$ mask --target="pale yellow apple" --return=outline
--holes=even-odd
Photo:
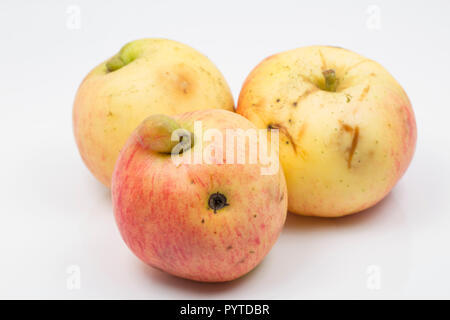
[[[174,41],[163,39],[143,39],[128,43],[113,57],[94,68],[81,83],[76,96],[73,109],[73,125],[76,141],[83,160],[94,176],[104,184],[109,187],[115,163],[121,149],[132,132],[144,119],[153,114],[160,113],[171,115],[198,110],[215,108],[234,111],[234,104],[231,92],[223,76],[209,59],[189,46]]]
[[[405,92],[395,79],[378,63],[345,49],[333,47],[311,46],[276,54],[264,60],[250,74],[244,84],[239,97],[237,112],[246,117],[261,128],[280,128],[280,158],[287,180],[289,200],[288,205],[290,211],[298,214],[327,217],[337,217],[357,212],[372,206],[386,196],[406,170],[413,156],[416,140],[416,124],[411,104]]]

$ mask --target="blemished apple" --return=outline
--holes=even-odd
[[[243,137],[246,129],[257,129],[250,121],[235,113],[222,110],[205,110],[171,116],[153,115],[146,119],[132,134],[120,154],[112,178],[112,195],[115,219],[123,239],[134,254],[147,264],[176,276],[203,282],[221,282],[235,279],[247,273],[260,263],[274,244],[285,222],[287,211],[287,189],[282,167],[273,174],[261,175],[261,168],[266,165],[259,162],[236,163],[210,147],[220,145],[222,149],[236,150],[238,143],[231,147],[227,146],[221,140],[201,138],[193,129],[195,121],[201,121],[203,132],[213,129],[225,136],[227,130],[244,129],[236,132],[236,137]],[[177,141],[190,147],[176,156],[183,160],[201,158],[210,150],[209,162],[196,163],[174,162],[172,158]],[[180,128],[188,130],[189,134],[172,141],[173,133]],[[276,149],[273,159],[278,162],[278,153]],[[249,149],[246,143],[245,154],[249,157]],[[182,140],[191,135],[193,140]]]
[[[241,90],[236,111],[250,120],[260,128],[280,128],[280,160],[286,176],[289,197],[288,204],[289,211],[297,214],[326,217],[338,217],[361,211],[374,205],[387,195],[404,173],[411,161],[416,143],[416,123],[409,98],[397,81],[378,63],[343,48],[320,46],[310,46],[279,53],[265,59],[249,74]]]
[[[233,111],[234,107],[233,97],[223,76],[209,59],[189,46],[174,41],[163,39],[143,39],[128,43],[114,56],[95,67],[86,77],[81,84],[76,95],[73,110],[73,127],[76,140],[83,161],[96,178],[106,186],[110,186],[111,177],[118,154],[132,131],[147,117],[153,114],[160,113],[169,115],[210,108],[218,108]]]

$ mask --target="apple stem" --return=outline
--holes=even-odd
[[[109,73],[117,70],[125,66],[139,57],[142,52],[142,46],[140,41],[134,41],[124,45],[116,55],[109,59],[106,63],[106,67]]]
[[[106,67],[109,72],[112,72],[119,69],[125,65],[124,61],[119,57],[121,56],[115,56],[106,62]]]
[[[331,92],[336,92],[336,90],[338,82],[336,77],[335,70],[331,69],[329,69],[322,72],[322,73],[325,79],[325,90]]]
[[[187,150],[193,146],[193,134],[187,130],[182,128],[175,119],[169,116],[160,114],[156,114],[151,116],[144,120],[142,124],[138,127],[137,132],[138,141],[143,148],[152,151],[165,154],[179,153]]]

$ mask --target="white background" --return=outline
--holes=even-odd
[[[270,4],[263,1],[112,1],[2,1],[0,5],[1,174],[0,192],[0,298],[126,298],[165,299],[200,298],[215,299],[268,298],[450,298],[450,199],[449,147],[450,37],[450,1],[275,1]],[[418,125],[418,141],[415,157],[405,176],[386,199],[374,208],[353,216],[334,220],[289,216],[279,240],[262,264],[248,275],[236,281],[223,284],[202,284],[176,278],[145,266],[126,247],[120,237],[113,218],[109,191],[94,179],[82,163],[74,142],[71,120],[73,98],[80,82],[90,69],[119,50],[125,42],[144,37],[163,37],[183,42],[203,52],[218,66],[231,86],[235,99],[248,72],[261,60],[271,54],[305,45],[322,44],[346,47],[383,64],[404,87],[413,103]],[[80,288],[69,289],[67,282],[79,270]]]

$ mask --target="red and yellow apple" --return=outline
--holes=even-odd
[[[143,39],[128,43],[116,55],[94,68],[81,83],[76,96],[73,109],[73,127],[76,140],[82,159],[97,179],[109,187],[114,165],[121,149],[132,131],[148,116],[156,113],[173,114],[210,108],[218,108],[232,111],[235,105],[228,86],[222,75],[209,59],[189,46],[173,41],[162,39]]]
[[[122,150],[115,167],[112,179],[112,195],[115,218],[123,239],[135,255],[149,265],[180,277],[205,282],[217,282],[233,280],[252,270],[267,254],[275,242],[285,221],[287,210],[287,193],[285,179],[281,167],[272,174],[262,174],[262,169],[274,164],[247,161],[250,157],[250,140],[246,132],[257,129],[250,121],[235,113],[222,110],[205,110],[171,116],[154,115],[146,119],[133,133]],[[238,162],[235,153],[239,150],[237,141],[242,138],[247,141],[244,149],[246,162]],[[217,138],[217,133],[225,138],[231,129],[237,144]],[[176,147],[183,144],[188,146],[186,151],[173,153]],[[178,136],[172,141],[175,131],[184,129],[188,134]],[[272,160],[278,165],[278,151],[274,147]],[[196,131],[196,124],[200,123],[204,136]],[[206,137],[209,130],[215,130],[213,136]],[[228,157],[228,150],[233,150],[232,157]],[[201,158],[201,162],[194,161]]]
[[[399,83],[378,63],[345,49],[333,47],[311,46],[276,54],[264,60],[250,73],[243,86],[239,97],[237,112],[250,120],[260,128],[278,128],[280,132],[280,160],[286,176],[289,196],[288,207],[291,212],[304,215],[331,217],[343,216],[360,211],[374,205],[389,193],[408,167],[414,152],[416,140],[416,124],[410,101]]]

